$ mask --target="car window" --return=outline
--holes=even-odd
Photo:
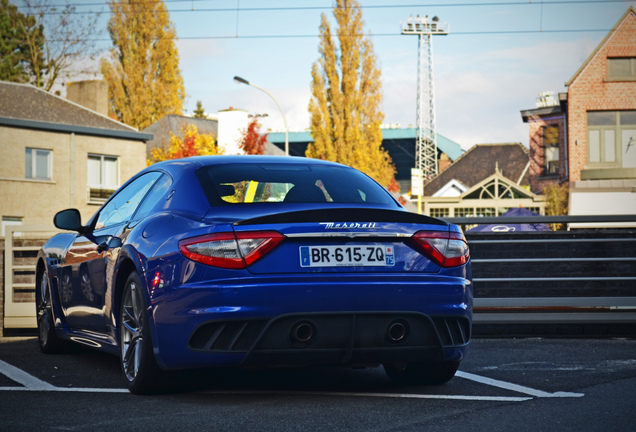
[[[141,204],[133,217],[138,220],[146,217],[153,210],[160,200],[166,196],[172,185],[172,180],[170,176],[165,173],[154,185]]]
[[[141,201],[149,190],[161,175],[159,172],[150,172],[136,179],[121,190],[113,197],[108,202],[100,211],[95,227],[96,230],[102,228],[114,225],[130,220]]]
[[[396,205],[386,190],[361,172],[347,167],[323,165],[313,165],[309,163],[288,165],[276,164],[231,164],[217,165],[203,168],[197,173],[200,183],[212,205],[237,204],[277,203],[337,203],[380,204]]]

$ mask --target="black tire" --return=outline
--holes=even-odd
[[[127,279],[122,294],[119,311],[119,328],[120,362],[127,387],[132,394],[151,394],[166,391],[165,374],[159,367],[154,357],[144,297],[142,290],[143,286],[137,273],[133,271]]]
[[[56,333],[54,326],[52,307],[52,294],[48,275],[47,271],[43,271],[36,283],[36,315],[38,331],[38,340],[40,351],[47,354],[53,354],[66,352],[68,348],[67,342],[59,338]]]
[[[389,364],[384,366],[385,371],[391,380],[401,385],[441,385],[451,380],[457,371],[460,363],[451,361],[423,361],[400,365]]]

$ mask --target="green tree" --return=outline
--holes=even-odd
[[[193,117],[198,118],[207,118],[205,114],[205,109],[203,108],[201,100],[197,100],[196,105],[196,110],[195,108]]]
[[[32,56],[32,50],[38,53],[42,53],[44,42],[43,29],[34,17],[25,15],[18,11],[17,7],[6,0],[0,0],[0,80],[5,81],[24,83],[31,81],[33,74],[32,60],[35,56],[38,68],[44,68],[44,61],[41,55]],[[33,49],[29,41],[33,42]]]
[[[111,13],[108,30],[113,43],[109,59],[102,59],[101,69],[108,86],[110,114],[122,122],[139,129],[143,129],[168,114],[181,114],[185,97],[184,81],[179,68],[179,56],[175,43],[176,31],[163,1],[113,0],[109,2]]]
[[[384,117],[381,108],[382,101],[381,72],[377,65],[372,42],[363,36],[363,24],[361,8],[356,0],[336,0],[333,13],[337,24],[335,39],[326,15],[322,15],[320,29],[319,60],[312,66],[312,98],[309,104],[311,119],[310,127],[314,142],[309,145],[306,152],[307,157],[330,160],[354,167],[368,174],[385,187],[395,189],[397,184],[394,180],[395,168],[389,155],[382,147],[382,132],[380,126]]]
[[[90,68],[82,67],[87,59],[93,59],[98,50],[94,42],[96,36],[99,32],[98,28],[99,13],[81,14],[77,13],[76,6],[68,0],[62,5],[59,0],[23,0],[25,13],[30,17],[34,17],[44,32],[43,40],[39,32],[26,32],[26,42],[29,48],[29,56],[28,60],[32,84],[49,92],[61,80],[68,80],[88,72]]]

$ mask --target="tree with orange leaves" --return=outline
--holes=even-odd
[[[263,135],[260,134],[260,125],[255,116],[249,123],[244,132],[241,142],[239,143],[239,147],[245,154],[254,155],[263,155],[265,152],[265,148],[267,140],[267,133]]]
[[[210,134],[199,134],[196,125],[189,124],[182,127],[182,136],[175,135],[171,132],[170,142],[167,148],[155,148],[151,149],[151,158],[148,162],[148,165],[162,161],[202,155],[218,155],[223,154],[223,149],[216,145],[214,137]]]

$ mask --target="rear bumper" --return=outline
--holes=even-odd
[[[193,351],[218,354],[239,353],[245,355],[240,365],[279,367],[289,366],[336,365],[364,366],[377,364],[410,362],[426,359],[444,360],[444,349],[467,347],[470,337],[470,321],[466,318],[460,317],[432,318],[420,313],[406,312],[342,312],[338,313],[312,313],[283,315],[270,320],[258,319],[230,321],[215,321],[204,324],[195,330],[188,342],[188,347]]]
[[[153,306],[151,316],[155,354],[160,365],[166,369],[219,366],[274,367],[322,365],[341,365],[360,366],[428,360],[462,360],[470,338],[472,315],[472,287],[469,280],[458,277],[439,276],[361,275],[312,275],[311,279],[297,276],[226,280],[221,284],[200,284],[175,288],[168,291]]]

